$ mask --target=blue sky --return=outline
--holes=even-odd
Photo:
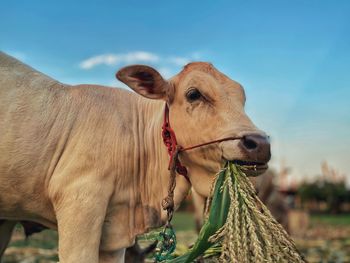
[[[292,178],[305,178],[320,173],[320,163],[325,160],[340,172],[348,175],[347,166],[350,161],[350,66],[350,1],[342,1],[200,1],[22,1],[2,1],[0,12],[0,49],[19,58],[39,70],[63,82],[71,84],[84,83],[94,83],[115,86],[121,85],[114,79],[115,70],[127,64],[142,63],[155,66],[167,77],[177,73],[186,62],[195,60],[210,61],[219,69],[243,85],[247,93],[247,111],[257,125],[271,135],[273,147],[272,165],[278,169],[282,161],[292,168]]]

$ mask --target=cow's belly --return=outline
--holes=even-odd
[[[37,222],[47,226],[51,228],[55,226],[55,218],[52,206],[46,194],[44,175],[30,173],[30,170],[25,169],[21,169],[21,165],[17,164],[16,168],[10,168],[8,163],[4,162],[4,157],[0,163],[0,219],[19,220],[27,220]],[[16,164],[13,161],[12,164]]]
[[[50,228],[56,228],[56,221],[54,213],[49,201],[43,196],[39,194],[26,192],[19,193],[17,187],[9,187],[10,184],[7,181],[5,188],[3,183],[0,186],[0,219],[4,219],[17,221],[24,220],[36,222],[46,226]]]
[[[36,223],[44,226],[51,229],[57,229],[57,222],[54,220],[49,219],[51,218],[45,218],[38,214],[28,213],[25,211],[19,211],[21,210],[13,211],[14,210],[9,211],[5,209],[5,210],[0,209],[0,222],[1,220],[20,221],[26,221]]]

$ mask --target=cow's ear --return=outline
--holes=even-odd
[[[126,84],[136,92],[141,95],[148,98],[155,99],[162,99],[166,100],[170,88],[170,84],[165,80],[163,78],[160,73],[151,67],[143,65],[134,65],[121,68],[116,74],[117,79]]]

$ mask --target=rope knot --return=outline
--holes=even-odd
[[[165,197],[162,201],[162,207],[163,209],[168,211],[169,210],[173,210],[174,208],[174,201],[172,196],[169,196]]]

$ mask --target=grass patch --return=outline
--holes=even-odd
[[[172,222],[172,223],[174,227],[175,231],[187,231],[194,230],[195,228],[195,222],[193,214],[192,214],[189,212],[175,212],[174,215]]]
[[[30,247],[48,249],[53,249],[57,247],[58,239],[58,235],[56,231],[52,230],[45,230],[40,233],[33,234],[33,235],[26,238],[21,239],[17,239],[13,241],[9,244],[9,247]],[[17,231],[22,232],[22,229],[18,228],[14,231]]]
[[[337,226],[346,226],[346,225],[350,226],[350,214],[341,214],[337,215],[323,214],[312,214],[310,218],[311,218],[311,223],[314,224],[325,224]]]

